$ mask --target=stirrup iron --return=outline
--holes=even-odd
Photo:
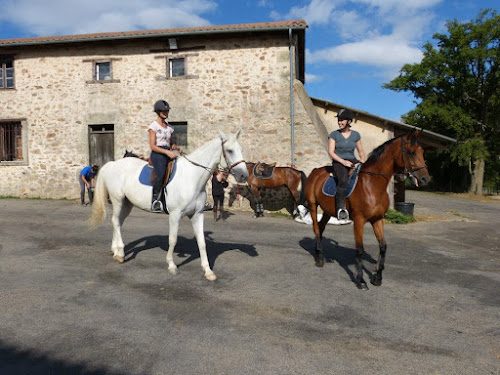
[[[160,200],[156,200],[152,202],[151,208],[151,212],[158,213],[164,212],[163,211],[163,205],[161,201]]]

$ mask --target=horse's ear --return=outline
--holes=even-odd
[[[238,139],[242,130],[242,128],[240,127],[235,136],[236,136],[236,139]]]
[[[228,138],[226,134],[219,129],[219,135],[221,139],[223,142],[227,141]]]

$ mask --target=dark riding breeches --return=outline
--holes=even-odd
[[[171,160],[166,154],[162,154],[152,151],[150,157],[152,163],[156,174],[155,180],[153,186],[153,199],[156,199],[161,192],[165,177],[167,164]],[[169,150],[171,149],[168,147],[160,147]]]

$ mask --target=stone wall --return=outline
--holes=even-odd
[[[215,39],[213,41],[189,39],[182,47],[205,46],[205,48],[182,53],[187,56],[187,74],[191,79],[166,79],[166,57],[175,55],[170,52],[151,52],[165,47],[158,42],[136,42],[112,44],[92,44],[39,46],[17,51],[15,62],[15,90],[0,90],[0,120],[25,119],[27,131],[23,141],[28,143],[24,164],[0,163],[0,195],[7,196],[75,199],[80,194],[76,178],[79,170],[89,163],[89,125],[114,124],[114,158],[121,158],[126,149],[145,155],[149,154],[146,128],[155,117],[152,108],[154,102],[163,97],[172,106],[169,121],[188,121],[188,152],[217,136],[219,128],[225,132],[234,132],[240,127],[244,130],[240,139],[246,160],[276,161],[280,165],[290,165],[289,64],[288,39],[271,38],[244,38]],[[304,111],[296,107],[296,136],[297,168],[305,161],[315,159],[312,145],[315,137]],[[91,83],[93,65],[91,60],[112,58],[113,81],[109,82]]]

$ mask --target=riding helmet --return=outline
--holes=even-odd
[[[169,103],[164,100],[158,100],[154,105],[154,112],[169,111],[170,109]]]
[[[351,110],[342,108],[338,113],[336,117],[349,120],[353,120],[354,116]]]

